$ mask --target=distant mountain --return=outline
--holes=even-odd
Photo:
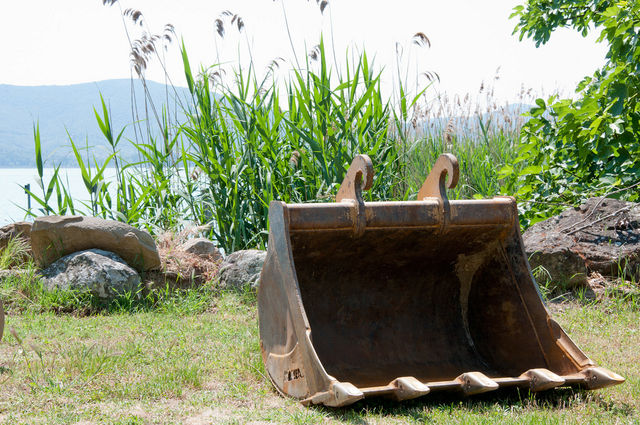
[[[60,165],[73,167],[77,165],[70,146],[67,131],[79,148],[89,145],[91,153],[100,161],[109,155],[106,142],[97,124],[93,107],[101,114],[100,92],[110,108],[114,133],[127,126],[119,147],[121,156],[130,161],[139,160],[135,148],[126,139],[135,139],[132,123],[132,83],[128,78],[63,86],[24,86],[0,85],[0,168],[35,167],[33,133],[33,124],[39,121],[43,155],[47,166]],[[149,91],[158,110],[168,103],[172,117],[178,111],[177,120],[183,122],[183,116],[176,104],[175,93],[183,100],[188,98],[188,89],[167,87],[161,83],[148,82]],[[443,130],[452,119],[456,131],[462,134],[473,134],[477,129],[479,121],[478,116],[466,117],[442,117],[419,123],[423,134],[427,134],[435,128]],[[483,125],[505,126],[505,117],[514,117],[530,109],[530,105],[512,104],[498,110],[481,114]],[[138,102],[138,116],[144,118],[143,88],[140,81],[134,80],[134,95]],[[151,129],[157,129],[157,125],[151,121]]]
[[[22,86],[0,85],[0,168],[17,167],[31,167],[35,165],[34,155],[33,126],[35,122],[39,122],[42,145],[43,156],[49,166],[60,163],[67,166],[74,166],[76,162],[70,146],[67,131],[78,147],[83,147],[88,143],[96,157],[103,158],[107,156],[106,142],[97,124],[93,107],[101,114],[100,92],[109,106],[114,131],[118,131],[127,125],[123,138],[134,139],[132,112],[132,82],[126,79],[119,79],[89,83],[60,86]],[[173,88],[154,82],[148,82],[149,91],[156,106],[159,110],[168,103],[172,115],[181,109],[176,104]],[[143,89],[140,81],[134,80],[135,97],[139,100],[138,107],[139,116],[144,117]],[[137,158],[134,147],[124,139],[120,144],[121,154],[131,161]],[[183,99],[189,94],[187,88],[176,88],[179,97]],[[178,118],[182,119],[182,114],[178,114]]]

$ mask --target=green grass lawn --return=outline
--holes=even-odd
[[[83,317],[25,310],[8,313],[4,339],[0,344],[0,422],[8,424],[176,424],[245,423],[457,423],[640,423],[640,313],[634,304],[607,301],[588,306],[575,301],[554,308],[555,315],[574,340],[599,364],[625,376],[628,381],[617,387],[591,392],[561,389],[535,395],[514,390],[466,398],[438,394],[400,403],[383,400],[365,400],[346,408],[334,409],[320,407],[304,408],[294,401],[277,395],[266,377],[260,356],[255,298],[245,295],[224,294],[208,298],[208,307],[195,311],[166,308],[135,313],[125,312]]]

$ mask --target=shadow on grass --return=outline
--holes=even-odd
[[[474,415],[481,415],[492,412],[513,410],[514,407],[521,411],[562,410],[595,402],[602,410],[608,411],[617,416],[629,417],[637,413],[630,404],[606,400],[601,394],[579,389],[563,388],[537,393],[532,393],[527,390],[507,388],[470,397],[463,397],[454,393],[431,394],[416,399],[399,402],[383,398],[372,398],[362,400],[352,405],[341,408],[330,408],[322,406],[316,406],[310,407],[336,419],[351,424],[368,424],[366,416],[372,414],[383,417],[404,417],[408,421],[427,422],[436,419],[437,415],[459,413]]]

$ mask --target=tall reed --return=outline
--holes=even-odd
[[[406,151],[407,183],[413,194],[429,172],[429,167],[442,152],[450,152],[457,156],[461,166],[459,183],[452,196],[459,198],[484,198],[504,194],[514,195],[517,191],[516,181],[513,177],[500,174],[501,169],[506,165],[523,167],[527,164],[514,164],[521,128],[525,123],[527,118],[523,115],[535,101],[535,94],[522,88],[515,98],[515,102],[499,102],[494,93],[493,83],[482,83],[477,93],[451,97],[441,93],[427,98],[416,106],[411,122],[411,133],[409,147]]]
[[[187,113],[189,121],[181,126],[182,132],[191,143],[187,153],[189,162],[197,166],[199,183],[199,221],[212,221],[212,234],[225,250],[233,250],[253,245],[265,246],[269,202],[276,199],[288,202],[314,202],[332,199],[353,157],[361,152],[371,156],[377,170],[372,191],[368,196],[372,199],[392,199],[402,165],[394,141],[390,136],[390,105],[381,98],[379,78],[370,67],[366,55],[362,54],[356,63],[349,66],[346,73],[332,81],[323,40],[317,48],[317,70],[313,70],[309,59],[304,70],[296,69],[286,85],[286,101],[281,100],[279,87],[272,81],[258,80],[253,69],[236,72],[235,85],[229,86],[210,80],[204,72],[198,80],[193,79],[186,52],[182,52],[188,79],[195,82],[189,86],[194,101]]]
[[[181,99],[168,78],[167,102],[175,109],[157,107],[145,89],[145,99],[131,99],[144,103],[145,117],[132,114],[137,161],[127,162],[120,153],[123,129],[114,129],[104,99],[94,115],[111,152],[104,163],[84,157],[74,142],[69,140],[81,170],[90,201],[81,210],[57,174],[43,190],[43,196],[36,199],[46,213],[57,212],[50,199],[56,190],[58,213],[74,212],[87,213],[137,224],[153,232],[192,224],[201,226],[227,252],[250,247],[264,247],[267,241],[269,203],[274,200],[289,202],[323,202],[332,201],[353,157],[363,152],[372,158],[376,173],[367,200],[413,199],[439,153],[452,152],[460,158],[462,182],[452,196],[471,197],[493,196],[511,182],[499,179],[498,170],[511,160],[521,124],[518,111],[497,105],[489,91],[482,88],[483,101],[432,96],[431,87],[439,77],[426,71],[426,85],[411,85],[400,69],[400,58],[392,95],[383,95],[382,72],[373,66],[365,52],[349,57],[341,68],[336,57],[327,56],[324,39],[297,63],[281,79],[273,76],[282,59],[276,59],[262,76],[251,61],[245,69],[240,62],[227,76],[219,64],[194,73],[184,43],[180,50],[190,96]],[[160,40],[170,40],[174,28],[167,24],[162,35],[152,35],[146,26],[138,39],[130,41],[133,70],[145,85],[145,68],[152,57],[163,63],[158,53]],[[222,37],[226,21],[239,31],[246,31],[240,16],[226,11],[215,23]],[[126,30],[126,18],[138,29],[143,21],[141,12],[129,9],[121,11]],[[103,169],[112,162],[116,170],[116,181],[105,182]],[[418,32],[412,39],[415,44],[427,46],[431,43],[425,35]],[[37,166],[40,171],[39,133],[35,132]],[[181,122],[177,121],[176,107],[187,117]],[[104,0],[113,5],[118,0]]]

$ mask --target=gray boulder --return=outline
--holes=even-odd
[[[140,271],[156,269],[160,267],[160,259],[154,239],[146,232],[135,228],[125,223],[93,217],[73,216],[44,216],[35,219],[31,233],[31,244],[34,258],[39,267],[46,267],[54,261],[65,255],[80,251],[96,248],[115,253],[130,265]]]
[[[41,272],[44,286],[49,289],[59,288],[61,289],[88,290],[100,298],[107,300],[127,291],[137,291],[141,281],[139,274],[118,256],[113,253],[97,249],[92,249],[66,255],[50,265]]]
[[[195,238],[187,241],[181,245],[181,249],[186,252],[197,255],[203,257],[211,257],[215,260],[221,259],[222,255],[221,254],[212,241],[206,238]]]
[[[640,204],[612,199],[592,198],[579,207],[569,209],[554,217],[534,225],[523,234],[524,245],[532,267],[542,266],[549,272],[551,280],[573,286],[586,286],[588,274],[594,272],[611,277],[640,278]]]
[[[240,289],[249,284],[255,290],[259,284],[260,275],[266,256],[266,251],[258,250],[243,250],[234,252],[225,258],[222,263],[218,273],[220,286],[224,288],[233,289]]]
[[[0,282],[1,284],[4,280],[8,280],[10,279],[27,277],[32,273],[28,270],[14,269],[9,269],[7,270],[0,270]]]

